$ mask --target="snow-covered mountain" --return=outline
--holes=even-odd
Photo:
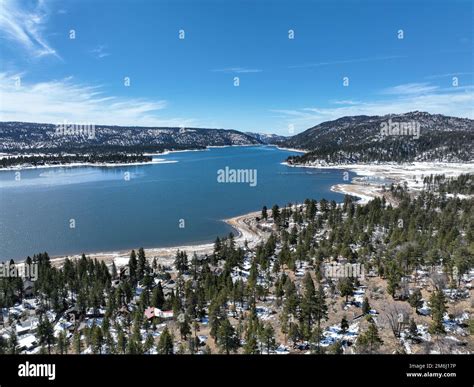
[[[474,161],[474,120],[415,111],[403,114],[393,114],[382,116],[350,116],[322,123],[288,139],[281,145],[290,148],[296,148],[308,151],[306,155],[290,158],[289,162],[299,163],[314,162],[343,163],[374,162],[433,161]]]
[[[259,133],[249,132],[245,132],[245,134],[249,135],[255,138],[261,142],[265,144],[279,144],[288,139],[287,138],[287,137],[281,135],[273,134]]]
[[[247,134],[235,130],[192,128],[155,127],[139,127],[107,126],[99,125],[92,128],[77,128],[67,131],[58,131],[57,125],[49,124],[17,122],[0,122],[0,132],[1,152],[20,151],[26,152],[33,151],[66,151],[99,150],[103,149],[110,150],[124,150],[131,149],[141,151],[154,151],[168,149],[179,149],[202,148],[209,146],[244,145],[261,144],[260,140]]]

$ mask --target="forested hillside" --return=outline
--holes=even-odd
[[[464,176],[458,181],[434,176],[425,180],[426,190],[415,197],[402,186],[389,186],[381,197],[359,206],[348,195],[341,205],[325,200],[308,200],[298,205],[264,207],[255,221],[255,227],[269,230],[269,237],[254,249],[237,246],[232,235],[216,239],[213,255],[197,256],[177,251],[173,266],[163,266],[155,259],[147,258],[143,249],[132,251],[127,266],[118,267],[84,257],[75,261],[66,259],[61,267],[53,266],[47,252],[26,259],[26,264],[37,264],[39,268],[31,293],[26,294],[21,278],[0,278],[0,307],[5,308],[5,327],[0,338],[0,352],[15,353],[23,349],[15,332],[30,323],[38,325],[32,332],[41,351],[47,353],[248,353],[432,353],[465,353],[473,350],[472,334],[474,326],[469,314],[470,285],[474,274],[474,199],[448,197],[435,188],[443,186],[443,192],[472,192],[472,178]],[[340,277],[327,268],[348,266],[364,269]],[[391,206],[386,198],[396,199],[397,207]],[[35,309],[36,318],[28,314],[27,309]]]
[[[288,139],[281,146],[302,149],[308,151],[305,155],[292,157],[287,160],[291,163],[350,163],[383,162],[442,161],[474,161],[474,120],[430,114],[423,112],[411,112],[405,114],[378,116],[352,116],[322,123]]]

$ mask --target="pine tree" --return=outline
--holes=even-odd
[[[249,322],[246,329],[245,336],[245,343],[243,349],[244,353],[247,354],[257,354],[259,353],[258,346],[256,328],[256,322],[253,320],[249,320]]]
[[[344,277],[339,280],[338,284],[338,288],[341,296],[345,298],[347,304],[348,301],[348,297],[353,295],[354,290],[354,286],[352,281],[349,277]]]
[[[63,331],[61,331],[58,336],[57,343],[57,352],[62,355],[63,354],[67,354],[68,352],[68,345],[69,345],[67,337],[65,332]]]
[[[393,297],[391,298],[395,298],[395,294],[396,292],[400,287],[400,281],[401,277],[397,269],[393,267],[392,267],[389,271],[387,279],[387,292]]]
[[[156,308],[162,309],[165,301],[165,299],[162,286],[160,280],[157,285],[153,290],[151,300],[151,306],[152,306]]]
[[[147,267],[147,262],[144,250],[143,248],[140,248],[138,254],[137,273],[137,277],[140,282],[148,272]]]
[[[18,346],[18,342],[15,325],[13,325],[13,328],[10,333],[7,346],[8,348],[8,353],[12,355],[18,354],[19,353]]]
[[[196,253],[194,251],[193,256],[191,262],[192,270],[193,274],[193,278],[195,281],[198,277],[198,271],[200,263],[200,262]]]
[[[375,351],[383,344],[383,340],[379,336],[377,327],[376,327],[375,323],[371,322],[370,321],[367,331],[359,335],[359,336],[356,342],[356,346],[359,351],[364,352],[371,353]]]
[[[95,354],[99,353],[100,355],[102,352],[102,347],[104,340],[103,334],[102,330],[100,326],[94,326],[92,329],[92,338],[91,342],[92,352]]]
[[[174,264],[179,273],[183,273],[187,272],[189,268],[188,265],[188,260],[187,253],[184,251],[179,251],[178,249],[175,259]]]
[[[120,328],[119,327],[117,334],[117,349],[119,353],[125,354],[126,352],[127,344],[127,340],[122,329]]]
[[[80,332],[78,331],[77,330],[74,334],[73,339],[74,346],[74,350],[76,354],[81,354],[82,349],[81,336]]]
[[[420,334],[418,331],[418,329],[414,319],[412,318],[410,321],[409,332],[409,336],[413,343],[414,342],[419,342],[420,338]]]
[[[316,326],[313,331],[311,337],[311,352],[317,354],[322,354],[323,352],[320,343],[323,336],[323,331],[320,326]],[[316,343],[316,347],[314,349],[314,343]]]
[[[322,331],[321,327],[321,323],[323,320],[327,320],[328,316],[328,308],[326,303],[324,290],[322,286],[320,285],[316,293],[315,298],[315,318],[317,322],[316,330],[317,336],[316,334],[317,342],[317,350],[320,354],[320,343]]]
[[[224,318],[219,326],[217,334],[217,343],[221,350],[227,354],[230,354],[230,352],[234,352],[238,349],[239,345],[238,339],[236,336],[235,330],[232,326],[227,318]]]
[[[365,297],[362,306],[362,312],[365,316],[366,315],[370,313],[370,306],[369,301],[367,297]]]
[[[309,272],[308,271],[303,279],[303,285],[304,291],[301,303],[302,332],[305,339],[309,339],[311,335],[312,327],[314,320],[316,312],[316,293],[313,281]]]
[[[191,335],[191,328],[188,317],[186,316],[185,315],[182,321],[183,322],[179,322],[179,327],[180,333],[182,340],[187,340],[187,337],[190,333]]]
[[[271,324],[267,324],[261,328],[260,341],[263,343],[266,353],[269,354],[277,348],[275,337],[275,332],[273,327]]]
[[[265,206],[263,206],[262,211],[262,219],[267,220],[268,216],[267,207]]]
[[[48,353],[51,354],[51,346],[53,346],[56,340],[54,334],[54,330],[52,325],[48,318],[43,318],[43,316],[40,316],[37,331],[39,345],[47,345]]]
[[[275,223],[279,223],[278,222],[280,218],[280,213],[279,206],[275,204],[272,208],[272,216],[274,220]]]
[[[294,344],[302,339],[302,335],[299,329],[298,324],[292,323],[289,324],[289,330],[288,337]]]
[[[296,317],[297,310],[299,306],[300,302],[296,289],[294,282],[290,279],[288,279],[285,284],[285,292],[286,298],[284,304],[284,313]]]
[[[115,263],[116,262],[112,262],[111,272],[111,276],[113,280],[117,279],[117,274],[118,276],[117,269]]]
[[[137,267],[138,265],[135,250],[132,250],[131,253],[129,261],[129,266],[128,268],[130,280],[133,285],[135,285],[136,284],[138,280],[137,275]]]
[[[349,328],[349,324],[345,315],[342,317],[341,324],[341,329],[342,333],[346,333],[347,332]]]
[[[338,355],[340,355],[344,353],[341,341],[340,340],[336,340],[333,344],[328,347],[328,353]]]
[[[150,351],[153,347],[154,343],[154,339],[152,335],[150,334],[148,334],[145,341],[144,348],[144,352],[146,353],[150,353]]]
[[[214,256],[218,256],[220,253],[222,249],[222,243],[219,237],[217,237],[214,244]]]
[[[420,289],[417,288],[411,293],[408,299],[409,304],[414,308],[417,313],[417,309],[421,308],[423,306],[422,295]]]
[[[105,333],[105,344],[107,349],[107,353],[110,354],[116,354],[117,352],[117,350],[114,339],[109,331],[108,331],[106,332]]]
[[[173,349],[173,339],[168,329],[168,327],[165,327],[165,328],[161,334],[160,337],[157,347],[157,351],[159,354],[170,355],[168,354],[173,354],[174,350]]]
[[[429,328],[429,332],[432,334],[445,334],[445,329],[443,323],[443,317],[447,310],[446,303],[446,299],[443,290],[438,290],[433,292],[430,298],[430,303],[432,319],[432,322]]]

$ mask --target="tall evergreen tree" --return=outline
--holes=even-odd
[[[173,349],[173,339],[168,329],[168,327],[165,327],[165,328],[161,334],[159,340],[157,347],[157,352],[160,354],[164,354],[166,355],[173,354],[174,350]]]
[[[49,354],[51,353],[51,347],[55,344],[56,340],[53,327],[51,323],[47,317],[40,316],[37,331],[38,341],[41,345],[46,346]]]
[[[374,322],[370,322],[367,331],[359,335],[359,336],[356,342],[356,347],[359,351],[363,352],[372,353],[378,349],[383,344],[383,340],[379,336],[378,330]]]
[[[429,332],[432,334],[445,334],[445,329],[443,323],[443,317],[447,310],[446,303],[446,299],[443,290],[438,290],[433,292],[430,298],[430,302],[432,321],[429,328]]]
[[[219,326],[217,334],[217,343],[220,349],[226,354],[230,354],[230,352],[234,352],[238,349],[239,345],[238,339],[235,330],[232,326],[227,318],[224,318]]]

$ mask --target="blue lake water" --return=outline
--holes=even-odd
[[[107,168],[103,167],[63,167],[21,170],[21,180],[15,180],[15,171],[0,171],[0,259],[21,259],[46,250],[51,255],[114,251],[142,247],[161,247],[214,241],[217,236],[224,236],[233,230],[222,219],[261,209],[264,204],[269,208],[276,203],[280,205],[302,201],[309,198],[343,201],[343,195],[329,191],[332,185],[343,182],[343,170],[319,170],[307,168],[292,168],[281,164],[292,152],[270,147],[226,147],[156,156],[169,163]],[[227,168],[257,170],[256,186],[246,183],[220,183],[217,178],[218,171]],[[72,218],[75,222],[75,228],[70,228]]]

